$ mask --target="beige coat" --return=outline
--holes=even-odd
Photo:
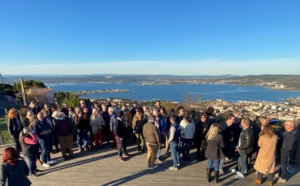
[[[277,135],[275,135],[271,138],[266,135],[263,135],[259,137],[258,146],[260,147],[257,158],[254,165],[254,169],[264,174],[269,173],[274,173],[275,171],[275,165],[276,149],[277,139]]]

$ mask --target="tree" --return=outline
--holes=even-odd
[[[202,97],[202,95],[200,94],[195,94],[191,96],[190,94],[186,93],[183,95],[184,105],[185,107],[190,108],[199,108],[203,106]]]
[[[25,81],[24,82],[24,89],[37,88],[47,88],[43,82],[32,80],[27,80]],[[14,83],[14,86],[13,86],[16,91],[19,92],[21,91],[21,87],[20,83]]]
[[[55,98],[58,104],[61,105],[65,102],[66,103],[71,107],[75,107],[79,105],[79,96],[69,92],[67,92],[60,91],[55,93]]]
[[[3,93],[3,92],[7,95],[14,97],[16,97],[14,93],[15,93],[14,88],[12,85],[8,84],[4,84],[4,91],[3,88],[2,84],[0,87],[0,92]]]

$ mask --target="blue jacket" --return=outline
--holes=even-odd
[[[125,134],[125,128],[121,120],[117,119],[116,120],[114,124],[114,128],[116,136],[116,137],[121,138],[123,138]]]
[[[160,131],[165,132],[166,132],[167,128],[167,123],[166,118],[161,115],[159,115],[159,121],[160,127]]]
[[[33,125],[33,128],[38,137],[38,140],[48,140],[50,136],[50,134],[40,134],[43,132],[47,130],[49,130],[49,128],[42,122],[38,120],[37,119]]]
[[[25,161],[23,160],[17,160],[17,164],[14,166],[11,165],[7,163],[5,163],[1,165],[1,169],[2,173],[0,175],[0,183],[1,185],[18,186],[22,185],[23,186],[27,186],[31,185],[31,183],[29,179],[27,177],[29,174],[29,169]]]

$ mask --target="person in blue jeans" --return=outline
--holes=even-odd
[[[37,115],[37,119],[33,125],[33,128],[38,138],[38,143],[40,144],[41,148],[41,153],[43,165],[45,167],[50,167],[49,163],[50,164],[52,164],[56,162],[57,161],[51,160],[50,153],[51,144],[49,139],[51,138],[49,136],[51,132],[51,129],[47,127],[47,126],[44,122],[44,116],[42,112],[39,112]]]
[[[208,160],[207,169],[207,181],[210,182],[211,172],[212,166],[214,165],[215,178],[215,182],[218,183],[219,181],[219,167],[220,159],[225,158],[225,157],[222,150],[225,146],[225,144],[223,138],[223,137],[219,132],[218,124],[217,123],[213,123],[210,128],[206,136],[207,142],[207,147],[206,149],[205,156]]]
[[[177,116],[174,115],[170,116],[170,120],[171,124],[169,137],[168,142],[170,145],[171,153],[173,161],[173,166],[169,167],[170,170],[178,170],[178,166],[180,166],[179,153],[179,149],[178,147],[181,133],[181,129],[180,125],[176,122],[176,117]]]
[[[245,118],[244,117],[241,121],[241,125],[243,129],[240,135],[237,150],[239,154],[238,163],[238,167],[239,171],[237,173],[236,170],[234,169],[231,171],[238,174],[237,175],[235,178],[238,179],[242,179],[244,178],[246,173],[247,173],[247,155],[252,152],[253,148],[253,132],[251,127],[250,126],[250,120]]]
[[[79,150],[79,152],[82,152],[83,150],[87,151],[88,149],[88,137],[87,133],[89,130],[90,126],[88,118],[83,113],[82,108],[78,107],[76,107],[75,110],[74,122],[76,127],[77,135],[77,143]]]

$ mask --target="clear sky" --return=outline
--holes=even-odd
[[[237,74],[300,74],[300,0],[87,0],[0,0],[0,72],[5,75],[14,74],[96,74],[106,73],[127,74],[155,74],[200,75]]]

